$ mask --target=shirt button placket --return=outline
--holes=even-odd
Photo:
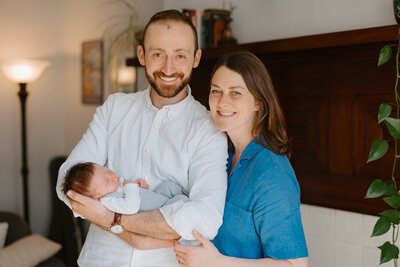
[[[151,151],[153,146],[155,142],[156,137],[158,136],[158,132],[161,124],[161,120],[165,113],[163,109],[159,110],[158,110],[151,127],[149,135],[147,142],[144,147],[144,151],[143,156],[144,160],[143,177],[141,177],[145,179],[151,177],[150,172],[150,161]]]

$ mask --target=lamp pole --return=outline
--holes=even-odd
[[[19,83],[20,89],[18,94],[20,99],[21,107],[21,127],[22,149],[22,166],[21,170],[23,186],[24,206],[24,217],[29,224],[29,206],[28,202],[29,198],[28,187],[28,176],[27,153],[26,130],[26,112],[25,108],[26,104],[26,99],[28,95],[26,88],[27,83]]]
[[[24,215],[25,219],[29,224],[29,198],[28,175],[27,152],[26,129],[26,101],[28,94],[27,89],[26,91],[27,84],[32,82],[36,80],[46,68],[50,65],[49,61],[40,60],[18,59],[13,60],[2,61],[1,68],[7,77],[11,80],[18,83],[20,88],[18,95],[20,100],[21,106],[21,128],[22,150],[22,165],[21,172],[22,176],[23,192],[23,201]]]

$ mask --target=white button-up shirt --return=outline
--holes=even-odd
[[[208,111],[192,97],[188,86],[188,96],[179,103],[158,109],[152,105],[150,97],[150,87],[144,91],[133,94],[112,94],[103,105],[97,109],[87,131],[60,169],[57,186],[57,192],[60,199],[70,206],[69,202],[61,190],[61,186],[66,172],[71,166],[79,162],[89,161],[106,166],[116,172],[118,176],[128,179],[144,178],[152,189],[164,180],[170,180],[180,185],[187,194],[190,200],[186,202],[180,201],[162,207],[160,211],[169,225],[184,239],[193,240],[192,231],[194,228],[211,240],[217,233],[222,221],[227,184],[226,179],[227,145],[226,135],[217,130]],[[92,224],[89,231],[78,261],[80,266],[178,266],[173,248],[149,250],[134,249],[116,236],[105,231]]]

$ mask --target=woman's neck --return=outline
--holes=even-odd
[[[230,172],[231,171],[232,171],[234,167],[239,160],[243,152],[246,148],[248,145],[253,139],[250,133],[249,133],[246,135],[236,135],[228,133],[228,135],[230,138],[234,147],[234,151],[232,159],[232,164]]]

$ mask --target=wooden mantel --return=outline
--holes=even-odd
[[[393,43],[397,40],[398,25],[380,27],[261,42],[244,44],[228,47],[211,48],[204,50],[200,66],[194,70],[191,84],[193,96],[207,107],[210,76],[213,65],[220,56],[237,51],[246,50],[255,53],[264,63],[270,71],[287,119],[288,131],[293,140],[293,154],[291,161],[301,186],[303,203],[371,214],[375,214],[387,208],[386,204],[381,200],[367,200],[363,198],[370,183],[376,178],[390,180],[393,150],[380,160],[366,165],[370,147],[374,139],[378,137],[388,138],[388,133],[377,124],[377,112],[381,102],[394,102],[393,92],[395,77],[394,60],[379,68],[377,66],[379,51],[383,45]],[[127,59],[127,65],[138,65],[137,59]]]

